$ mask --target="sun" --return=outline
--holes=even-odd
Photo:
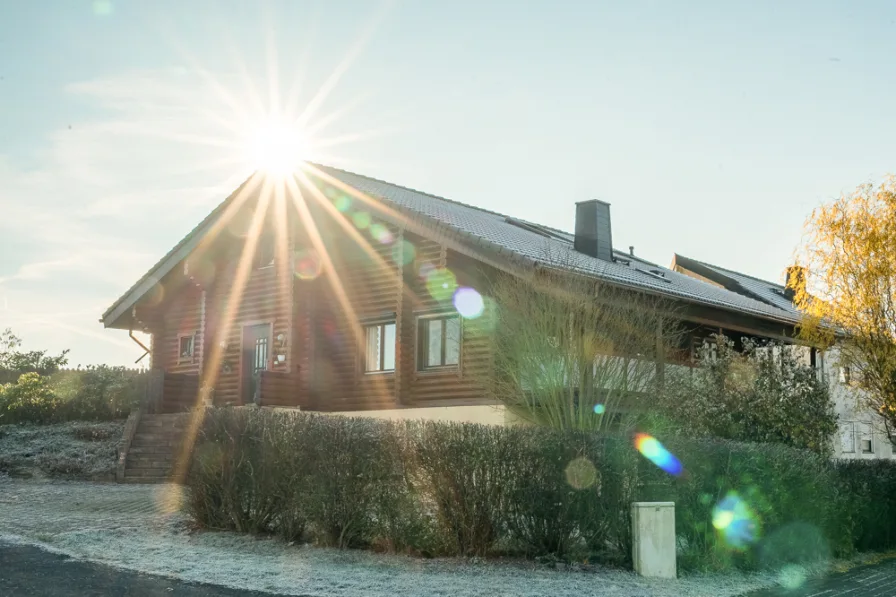
[[[309,140],[297,124],[284,118],[271,117],[252,127],[247,137],[247,156],[249,161],[254,169],[276,177],[285,178],[297,171],[303,162],[311,158],[311,149]]]

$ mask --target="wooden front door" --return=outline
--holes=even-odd
[[[242,356],[242,372],[243,404],[260,403],[260,372],[268,369],[271,339],[271,326],[267,324],[260,324],[245,327],[243,331]]]

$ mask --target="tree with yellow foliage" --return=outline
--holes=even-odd
[[[822,347],[837,346],[838,364],[851,370],[850,383],[863,391],[871,407],[882,417],[890,440],[896,446],[896,178],[890,176],[880,184],[866,184],[830,203],[815,209],[806,222],[806,235],[799,256],[800,268],[791,271],[787,283],[794,293],[794,301],[805,315],[799,331],[803,338]]]

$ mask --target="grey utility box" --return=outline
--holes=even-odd
[[[632,519],[633,555],[634,570],[644,577],[677,578],[675,520],[674,502],[634,502],[632,506]]]

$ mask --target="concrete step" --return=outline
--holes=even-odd
[[[126,463],[125,471],[141,469],[168,469],[172,467],[175,461],[171,460],[134,460],[128,459]]]
[[[171,446],[154,444],[140,445],[133,444],[129,450],[129,454],[140,455],[148,454],[171,455],[175,455],[178,451]]]
[[[130,468],[125,470],[125,477],[140,477],[144,478],[151,477],[168,477],[171,473],[171,469],[167,468]]]
[[[131,445],[134,446],[146,446],[150,445],[157,446],[164,446],[175,447],[181,443],[181,437],[167,437],[149,436],[137,434],[134,438]]]

